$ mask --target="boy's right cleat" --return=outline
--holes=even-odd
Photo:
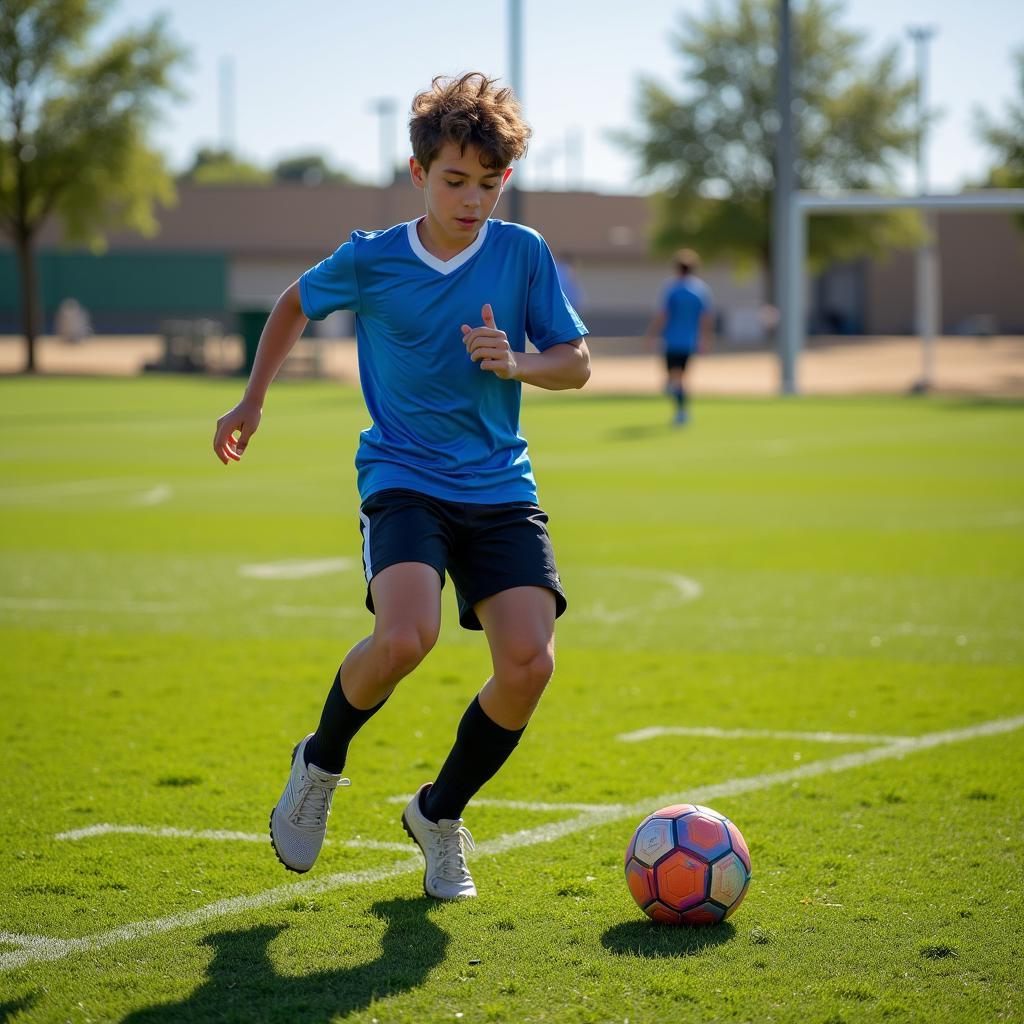
[[[420,808],[420,795],[431,787],[429,783],[419,787],[402,816],[402,824],[407,833],[420,848],[425,858],[424,889],[427,895],[444,900],[455,900],[476,897],[477,891],[465,860],[465,848],[474,849],[473,838],[460,819],[442,819],[436,823],[427,819]]]
[[[270,816],[270,837],[273,848],[278,858],[287,869],[300,873],[308,871],[316,861],[323,843],[335,789],[339,786],[350,786],[349,780],[323,770],[312,764],[306,766],[304,758],[305,747],[314,734],[309,734],[293,750],[290,778],[281,797]]]

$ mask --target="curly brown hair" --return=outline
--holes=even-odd
[[[413,100],[409,125],[413,155],[426,171],[447,142],[454,142],[464,154],[468,145],[479,148],[481,163],[488,168],[503,169],[525,154],[531,130],[522,117],[520,106],[511,87],[495,88],[496,81],[479,72],[470,72],[457,77],[435,76],[429,90],[419,93]]]

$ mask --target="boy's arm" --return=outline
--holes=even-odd
[[[496,327],[491,304],[485,304],[482,309],[483,327],[471,328],[466,324],[462,325],[463,339],[472,360],[478,363],[481,369],[492,372],[501,379],[516,380],[549,390],[559,390],[583,387],[590,377],[590,356],[585,340],[581,337],[565,343],[557,343],[538,353],[517,353],[512,351],[505,333]]]
[[[278,299],[262,332],[253,366],[243,398],[236,407],[218,419],[213,445],[215,453],[226,466],[231,461],[239,461],[252,435],[260,424],[263,402],[270,384],[305,327],[308,320],[301,307],[298,282],[294,282]],[[233,437],[237,430],[239,438]]]
[[[591,375],[589,348],[582,337],[566,343],[558,343],[538,353],[523,353],[515,355],[514,379],[549,390],[559,390],[584,387]]]

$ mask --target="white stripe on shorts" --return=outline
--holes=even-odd
[[[370,540],[370,520],[360,508],[359,513],[360,520],[363,528],[363,556],[364,574],[368,584],[372,577],[372,570]]]

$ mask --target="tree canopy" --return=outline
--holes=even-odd
[[[639,102],[641,132],[619,136],[639,157],[641,174],[660,188],[655,246],[660,252],[691,243],[709,257],[728,257],[740,264],[770,266],[770,199],[774,185],[774,144],[779,122],[776,106],[777,25],[774,0],[731,0],[710,4],[703,16],[684,14],[673,41],[682,63],[676,90],[649,78],[641,79]],[[913,120],[914,81],[900,77],[895,45],[873,58],[864,54],[865,36],[840,25],[842,5],[832,0],[807,0],[794,14],[794,113],[798,131],[796,174],[799,189],[891,189],[900,162],[912,154],[917,133]],[[853,257],[898,243],[908,244],[919,237],[914,215],[893,215],[811,218],[809,243],[812,262],[819,264]]]
[[[4,0],[0,5],[0,228],[15,240],[21,281],[23,329],[28,343],[27,368],[34,369],[34,340],[41,324],[33,258],[34,239],[41,225],[53,215],[61,221],[66,239],[102,248],[105,231],[123,225],[147,234],[156,231],[153,204],[173,202],[175,190],[162,158],[148,140],[148,130],[158,115],[160,101],[177,93],[171,78],[185,54],[167,35],[163,18],[155,18],[148,26],[120,34],[101,47],[89,48],[89,36],[108,6],[105,0]]]
[[[229,149],[210,147],[201,147],[197,152],[189,169],[181,176],[181,180],[203,185],[248,184],[266,185],[274,180],[271,172],[236,155]]]
[[[1024,46],[1013,54],[1017,67],[1019,101],[1007,104],[1005,122],[1000,123],[980,111],[976,112],[976,125],[979,136],[994,151],[995,161],[989,172],[985,185],[995,188],[1024,188]],[[1024,227],[1024,215],[1018,214],[1016,220]]]

